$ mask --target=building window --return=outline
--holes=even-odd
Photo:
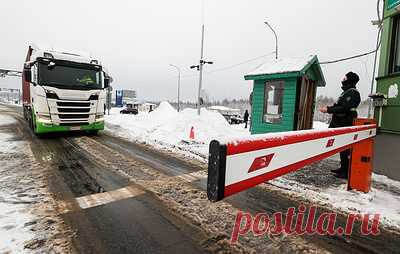
[[[393,30],[392,39],[392,45],[391,64],[390,73],[395,73],[400,72],[400,16],[394,18]]]
[[[265,85],[264,104],[264,114],[263,119],[265,123],[277,124],[282,122],[283,103],[284,89],[284,81],[275,81],[271,82],[267,82]]]

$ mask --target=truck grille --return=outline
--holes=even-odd
[[[57,101],[57,105],[63,107],[90,107],[90,102],[75,102],[61,101]]]
[[[58,115],[60,119],[85,119],[89,118],[89,114],[60,114]]]
[[[60,123],[60,126],[75,126],[88,125],[88,123],[86,122],[71,122],[69,123]]]
[[[78,101],[60,100],[56,101],[57,110],[57,114],[60,121],[60,125],[66,126],[83,125],[88,124],[90,115],[91,105],[91,101]]]
[[[71,107],[67,108],[63,108],[59,107],[58,110],[58,112],[63,113],[88,113],[90,110],[89,106],[88,108],[73,108]]]

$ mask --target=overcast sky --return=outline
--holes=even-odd
[[[91,0],[79,1],[75,0],[63,1],[2,0],[0,12],[1,37],[0,48],[0,68],[21,69],[29,42],[87,51],[99,58],[110,71],[115,81],[112,85],[116,88],[128,88],[137,90],[139,98],[151,100],[174,100],[176,96],[176,72],[169,64],[181,66],[183,75],[181,92],[184,100],[195,100],[198,83],[198,72],[188,68],[199,61],[202,15],[202,0],[135,0],[127,1]],[[290,0],[282,1],[250,0],[204,0],[204,7],[206,31],[205,42],[205,59],[216,63],[205,67],[205,72],[213,71],[270,53],[274,50],[274,36],[262,22],[268,20],[278,32],[281,57],[303,57],[310,54],[317,54],[321,62],[373,50],[376,42],[377,28],[371,25],[371,20],[376,19],[376,0]],[[243,81],[243,76],[263,61],[262,59],[221,71],[205,74],[204,87],[212,99],[235,98],[248,98],[251,90],[251,82]],[[343,63],[322,67],[328,86],[317,93],[335,97],[340,93],[340,82],[344,74],[350,70],[359,73],[361,79],[359,87],[364,99],[367,97],[371,81],[373,62],[373,55],[367,57]],[[20,80],[13,78],[0,79],[0,87],[20,87]]]

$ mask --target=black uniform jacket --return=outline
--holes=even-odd
[[[359,105],[361,101],[360,95],[359,91],[354,87],[356,86],[351,86],[344,90],[338,100],[333,106],[327,107],[328,113],[332,114],[332,119],[329,127],[332,128],[352,126],[354,118],[357,118],[357,112],[356,110]]]

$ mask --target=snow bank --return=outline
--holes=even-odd
[[[112,111],[112,115],[106,117],[106,128],[119,136],[132,140],[163,147],[169,149],[177,149],[177,151],[187,154],[194,154],[203,158],[207,158],[209,142],[214,139],[243,137],[250,136],[249,130],[233,128],[220,113],[202,109],[199,117],[196,109],[186,109],[178,113],[168,102],[162,102],[153,112],[136,115],[122,115],[117,113],[117,111]],[[189,140],[189,134],[192,127],[194,128],[195,140]]]
[[[119,127],[120,129],[119,134],[125,134],[131,137],[134,137],[141,140],[141,141],[145,141],[147,134],[157,128],[164,123],[173,120],[177,115],[177,111],[168,103],[161,103],[157,109],[150,113],[142,113],[138,115],[133,115],[119,114],[120,109],[112,109],[111,114],[106,116],[106,122]],[[122,129],[127,131],[125,132],[121,131]]]

